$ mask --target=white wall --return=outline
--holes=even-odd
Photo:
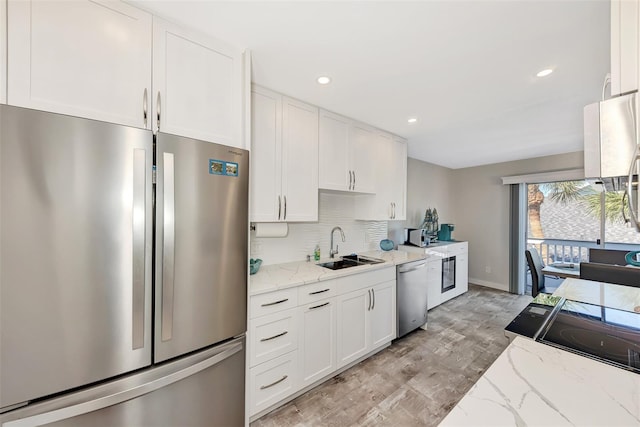
[[[261,258],[264,265],[306,260],[306,254],[312,255],[316,244],[320,244],[321,252],[321,258],[329,258],[330,233],[333,227],[340,226],[345,234],[345,242],[342,242],[338,230],[334,234],[334,243],[339,244],[339,254],[345,255],[354,252],[360,252],[379,249],[380,240],[387,238],[387,221],[354,221],[354,204],[356,197],[352,194],[330,193],[321,191],[319,197],[319,221],[315,223],[290,223],[288,235],[282,238],[255,238],[255,232],[251,232],[251,239],[250,252],[252,258]]]
[[[508,290],[509,276],[509,213],[510,203],[509,188],[501,183],[501,177],[583,167],[583,152],[571,153],[462,169],[452,170],[452,221],[455,225],[455,239],[469,241],[469,282],[478,284]]]

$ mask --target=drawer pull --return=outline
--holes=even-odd
[[[329,302],[326,302],[326,303],[318,305],[319,306],[310,307],[309,309],[311,310],[323,307],[329,305]]]
[[[270,384],[261,386],[260,389],[263,390],[269,388],[278,384],[282,382],[288,378],[288,375],[284,375],[282,378]]]
[[[264,338],[260,339],[261,342],[272,340],[279,337],[286,335],[288,332],[289,331],[285,331],[281,333],[273,336],[272,337]]]
[[[328,288],[323,290],[312,292],[310,292],[309,295],[314,295],[326,292],[330,290],[330,288]]]
[[[260,306],[265,307],[270,306],[282,303],[288,301],[288,298],[287,298],[277,301],[263,304]]]

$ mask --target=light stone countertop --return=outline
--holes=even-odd
[[[517,337],[498,358],[440,424],[446,426],[509,425],[513,426],[534,425],[582,425],[623,426],[640,425],[640,375],[620,368],[525,338]],[[574,300],[629,311],[640,310],[640,288],[591,281],[580,279],[568,278],[552,295]]]
[[[333,279],[350,275],[397,265],[428,258],[429,255],[394,250],[390,251],[370,251],[359,253],[357,255],[382,259],[385,263],[358,266],[337,270],[331,270],[315,264],[333,261],[329,258],[308,262],[304,261],[281,264],[263,265],[256,274],[249,276],[249,294],[254,295],[320,281]]]
[[[603,363],[518,336],[498,358],[440,424],[440,426],[530,426],[537,425],[560,426],[640,426],[640,375]]]
[[[560,296],[570,300],[578,301],[628,311],[635,311],[640,313],[640,288],[636,288],[628,286],[612,284],[573,278],[567,278],[563,282],[553,294],[555,296]]]

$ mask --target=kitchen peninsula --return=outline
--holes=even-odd
[[[525,338],[517,337],[498,358],[442,422],[440,426],[513,425],[584,425],[640,425],[640,375],[617,367]],[[569,299],[627,311],[640,311],[640,288],[609,284],[577,279],[567,279],[554,294]]]

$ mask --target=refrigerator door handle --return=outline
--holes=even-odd
[[[174,290],[175,244],[175,196],[174,163],[174,154],[165,152],[163,155],[163,184],[164,188],[163,199],[163,226],[162,261],[162,320],[161,331],[162,341],[172,340],[173,320]]]
[[[101,393],[96,393],[89,389],[86,393],[86,400],[78,399],[80,402],[70,406],[65,406],[46,412],[24,417],[3,423],[2,427],[17,427],[36,426],[53,423],[102,409],[134,399],[192,376],[229,358],[243,349],[243,342],[232,343],[230,347],[208,358],[183,369],[179,369],[166,375],[150,379],[149,381],[141,383],[124,379],[120,388],[108,388]]]
[[[132,350],[144,347],[145,290],[145,264],[146,210],[146,149],[134,149],[133,173],[132,236],[132,329]]]

